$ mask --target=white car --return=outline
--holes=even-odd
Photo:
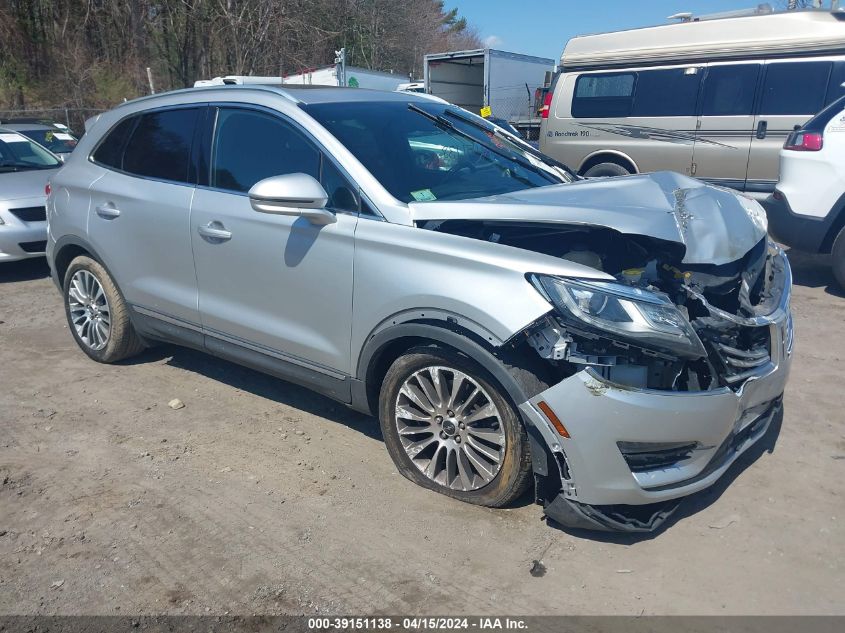
[[[769,223],[769,232],[780,242],[798,250],[814,253],[831,253],[834,276],[841,287],[845,288],[845,96],[834,102],[805,124],[791,133],[780,153],[780,179],[773,194],[765,202]]]

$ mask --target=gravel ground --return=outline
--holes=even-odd
[[[526,499],[507,510],[473,507],[423,490],[398,475],[385,451],[376,422],[305,390],[191,351],[161,346],[117,367],[95,364],[77,349],[65,324],[59,296],[42,260],[0,266],[0,614],[272,613],[547,614],[845,614],[843,556],[845,549],[845,417],[842,400],[845,299],[834,287],[823,259],[795,255],[796,356],[783,414],[761,447],[735,465],[713,489],[692,497],[663,531],[643,538],[561,531],[541,521],[541,509]],[[529,574],[535,560],[543,561],[544,575]],[[167,404],[176,397],[186,405],[176,411]]]

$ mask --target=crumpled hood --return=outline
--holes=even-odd
[[[45,187],[49,178],[56,172],[56,169],[42,170],[35,170],[15,172],[6,172],[0,173],[0,200],[12,200],[26,198],[34,198],[45,195]]]
[[[639,235],[681,244],[685,247],[684,264],[723,264],[739,260],[766,235],[764,228],[752,221],[736,194],[729,190],[707,185],[697,180],[672,172],[657,172],[652,174],[578,181],[574,183],[543,187],[476,199],[456,201],[412,202],[409,206],[414,221],[441,220],[470,220],[506,222],[548,222],[609,228],[624,234]]]

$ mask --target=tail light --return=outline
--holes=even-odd
[[[822,149],[823,145],[823,135],[818,132],[812,132],[797,130],[789,135],[784,145],[784,150],[803,151],[818,151]]]
[[[45,195],[48,196],[51,194],[51,184],[48,182],[45,187]]]
[[[541,110],[541,118],[546,120],[549,116],[550,108],[553,96],[553,94],[550,90],[545,96]]]

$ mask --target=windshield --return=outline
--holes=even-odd
[[[54,155],[22,135],[17,133],[0,131],[0,172],[33,170],[38,169],[52,169],[61,165]]]
[[[26,136],[55,153],[71,153],[76,146],[78,141],[73,135],[59,130],[39,129],[33,129],[31,130],[22,130],[20,133]]]
[[[304,106],[305,110],[332,133],[373,175],[396,198],[404,202],[465,199],[499,194],[572,181],[571,177],[562,167],[508,139],[489,124],[454,106],[444,104],[416,101],[409,102],[372,102],[315,104]]]

